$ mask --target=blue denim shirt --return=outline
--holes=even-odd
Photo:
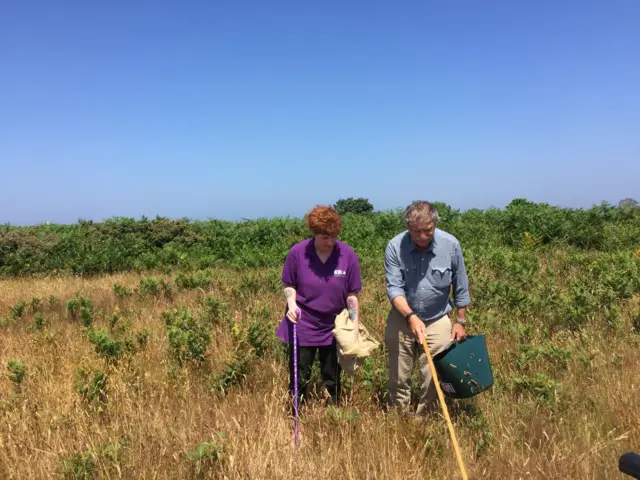
[[[470,305],[470,298],[467,275],[459,241],[449,233],[436,229],[431,243],[425,251],[418,250],[408,231],[398,234],[388,242],[385,252],[386,285],[388,298],[392,301],[396,296],[404,296],[407,300],[409,307],[425,322],[437,319],[449,313],[453,308],[449,297],[453,291],[453,301],[458,308]]]

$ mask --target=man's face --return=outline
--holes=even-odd
[[[415,244],[420,248],[427,248],[431,242],[433,238],[435,231],[435,224],[431,221],[426,221],[420,222],[414,224],[410,224],[408,229],[411,237]]]
[[[337,236],[331,236],[323,234],[316,234],[315,237],[315,245],[317,250],[324,253],[331,252],[335,245],[337,240]]]

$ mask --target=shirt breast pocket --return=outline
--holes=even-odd
[[[415,289],[419,280],[418,276],[419,274],[417,266],[414,262],[408,262],[401,268],[406,288],[409,290]]]
[[[445,289],[450,287],[452,279],[452,269],[450,265],[434,265],[429,268],[430,281],[435,288],[441,289]]]

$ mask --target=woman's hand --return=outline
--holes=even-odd
[[[297,305],[296,300],[296,291],[294,287],[290,286],[286,286],[284,289],[284,294],[287,302],[288,310],[285,316],[293,323],[297,323],[297,321],[300,317],[301,312]]]
[[[291,302],[293,303],[288,304],[288,310],[286,316],[292,323],[297,323],[300,317],[301,313],[301,312],[297,305],[295,301]]]

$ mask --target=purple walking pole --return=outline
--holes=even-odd
[[[295,419],[294,423],[295,427],[295,447],[297,451],[299,444],[298,407],[299,398],[298,391],[298,370],[297,347],[297,323],[293,323],[293,345],[294,367],[294,405]],[[301,315],[300,309],[296,309],[296,315],[298,321]]]

